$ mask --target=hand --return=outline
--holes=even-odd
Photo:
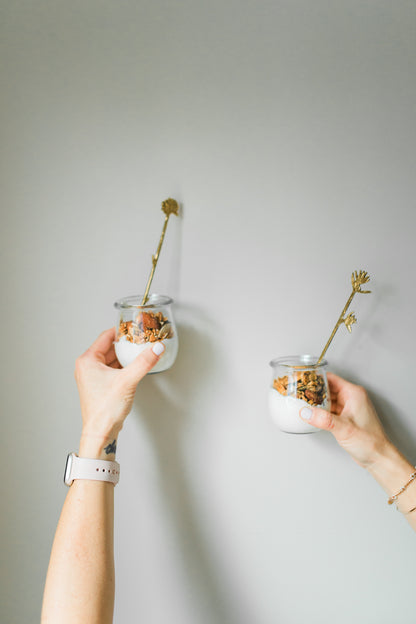
[[[331,413],[321,408],[304,408],[300,410],[301,419],[318,428],[330,431],[338,442],[352,457],[362,467],[370,467],[391,444],[386,435],[374,408],[364,388],[348,382],[334,374],[328,372],[328,380],[331,399]]]
[[[133,362],[123,369],[118,362],[114,349],[115,328],[103,332],[87,351],[76,360],[75,375],[80,397],[83,426],[80,451],[97,453],[107,440],[110,444],[115,441],[132,406],[138,382],[148,373],[159,360],[163,352],[156,354],[151,347],[144,350]],[[163,343],[156,341],[157,349],[163,347]]]

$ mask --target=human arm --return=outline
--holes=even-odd
[[[365,389],[349,382],[334,374],[328,372],[328,380],[331,398],[331,412],[326,411],[320,408],[303,408],[300,412],[300,416],[311,425],[331,432],[341,447],[345,449],[358,464],[366,469],[370,473],[386,492],[389,498],[397,493],[407,482],[416,469],[400,452],[388,438]],[[397,498],[397,508],[402,512],[412,528],[416,531],[416,478],[408,486]]]
[[[84,622],[90,624],[111,624],[113,617],[115,579],[113,545],[114,487],[113,483],[79,479],[74,481],[67,494],[55,536],[46,581],[41,620],[41,624],[77,624]],[[150,348],[146,349],[130,365],[123,369],[119,366],[114,349],[115,330],[111,329],[102,333],[92,346],[77,360],[75,374],[80,397],[83,426],[78,456],[115,461],[117,440],[125,419],[131,409],[137,384],[158,361],[161,353],[157,354]]]

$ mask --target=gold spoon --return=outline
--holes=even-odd
[[[165,235],[169,218],[171,214],[178,216],[179,212],[179,206],[177,201],[171,198],[169,198],[162,202],[162,210],[165,214],[165,219],[160,240],[157,249],[156,254],[152,256],[152,268],[149,276],[144,295],[142,300],[141,305],[145,305],[148,299],[150,288],[154,275],[159,257]]]
[[[370,281],[370,277],[366,271],[352,272],[351,281],[353,290],[345,305],[328,341],[325,346],[316,364],[320,364],[338,329],[343,323],[351,334],[352,331],[351,326],[357,322],[355,315],[353,312],[344,317],[356,293],[366,294],[371,293],[371,291],[365,290],[361,290],[362,285]]]

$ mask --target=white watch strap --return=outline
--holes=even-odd
[[[119,482],[120,468],[119,463],[111,461],[78,457],[74,452],[68,455],[64,480],[67,485],[71,485],[74,479],[84,479],[110,482],[115,485]]]

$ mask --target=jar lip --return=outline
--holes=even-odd
[[[291,368],[304,369],[319,368],[327,366],[328,361],[324,359],[318,364],[317,362],[319,358],[315,356],[308,354],[304,354],[300,355],[292,355],[279,357],[272,360],[268,363],[272,367],[278,365],[284,367]]]
[[[131,308],[138,309],[145,309],[169,305],[173,303],[173,299],[167,296],[154,293],[149,296],[147,304],[142,305],[141,302],[143,298],[143,295],[133,295],[122,298],[118,300],[113,304],[116,309],[127,309]]]

